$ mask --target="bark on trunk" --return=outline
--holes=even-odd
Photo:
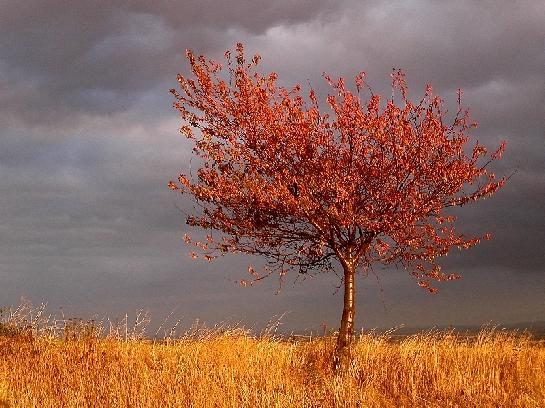
[[[335,370],[344,370],[347,366],[350,360],[350,347],[354,334],[355,299],[355,268],[350,265],[344,265],[344,303],[341,324],[337,341],[336,353],[334,361],[334,366]]]

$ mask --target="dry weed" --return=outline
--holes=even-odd
[[[254,337],[243,329],[224,327],[208,330],[197,325],[183,336],[162,341],[151,341],[129,333],[127,329],[117,336],[101,333],[78,321],[70,327],[75,331],[53,336],[53,330],[33,330],[22,318],[24,330],[17,331],[13,326],[0,335],[0,407],[278,407],[545,407],[545,345],[525,335],[485,329],[475,338],[462,337],[449,333],[430,333],[412,336],[394,342],[386,335],[367,334],[360,337],[353,348],[353,362],[343,375],[336,375],[331,369],[335,343],[332,337],[315,338],[311,341],[288,341],[269,335]]]

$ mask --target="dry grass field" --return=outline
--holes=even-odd
[[[195,331],[179,338],[153,342],[130,335],[120,336],[119,331],[98,337],[95,330],[84,325],[69,329],[65,326],[63,336],[52,331],[15,328],[3,322],[0,338],[0,407],[310,407],[545,407],[545,345],[525,335],[489,330],[471,338],[457,336],[450,333],[430,333],[411,336],[395,341],[385,335],[366,334],[359,337],[353,349],[353,362],[344,374],[335,374],[331,368],[335,342],[333,337],[321,337],[306,341],[292,341],[268,336],[254,337],[239,328],[210,331]]]

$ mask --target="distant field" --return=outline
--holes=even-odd
[[[158,342],[119,337],[97,338],[92,330],[81,328],[62,337],[25,331],[8,330],[4,327],[0,340],[0,407],[298,407],[545,407],[545,344],[523,335],[500,331],[484,331],[474,337],[458,336],[446,333],[412,335],[394,340],[384,335],[362,335],[353,347],[353,363],[344,375],[335,374],[331,369],[335,340],[331,337],[316,337],[311,340],[283,340],[268,336],[257,338],[237,329],[188,335],[180,339]]]

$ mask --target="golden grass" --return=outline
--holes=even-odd
[[[383,336],[370,334],[359,337],[353,349],[353,362],[344,375],[336,375],[331,369],[335,340],[330,337],[318,338],[311,341],[286,341],[271,337],[256,338],[241,330],[235,329],[161,342],[124,338],[98,338],[92,335],[60,337],[45,334],[33,335],[31,331],[3,334],[0,338],[0,407],[298,407],[545,407],[545,344],[531,340],[529,336],[490,330],[470,339],[448,334],[430,333],[408,337],[398,342]]]

